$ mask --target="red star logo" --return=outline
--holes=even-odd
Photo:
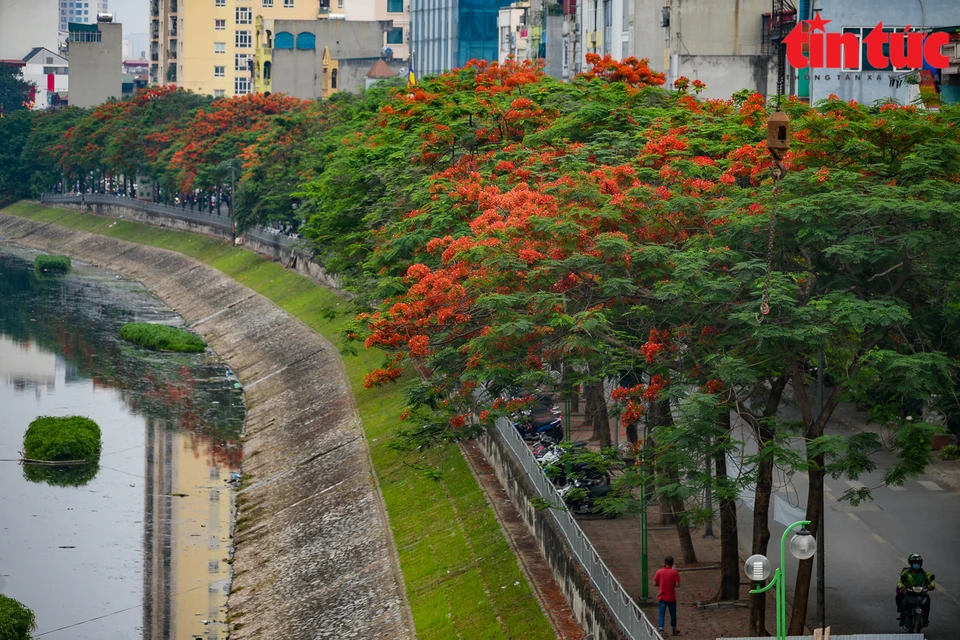
[[[826,32],[825,27],[832,20],[823,20],[819,12],[817,12],[814,19],[810,20],[803,21],[808,24],[811,32],[818,30]]]

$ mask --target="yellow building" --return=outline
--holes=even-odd
[[[254,91],[254,61],[259,45],[256,34],[257,26],[264,20],[314,20],[343,15],[343,0],[204,0],[196,3],[183,0],[151,0],[151,81],[160,84],[176,84],[192,91],[223,97],[246,94]],[[268,40],[263,40],[263,48],[269,48]]]

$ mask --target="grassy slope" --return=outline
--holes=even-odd
[[[376,351],[362,351],[357,355],[344,358],[388,511],[419,638],[425,640],[517,638],[532,639],[555,637],[483,494],[457,448],[442,451],[443,480],[431,481],[404,463],[404,457],[386,447],[403,406],[397,388],[364,390],[362,377],[380,362],[382,355]],[[212,266],[263,295],[337,345],[338,331],[347,318],[348,305],[332,292],[302,276],[247,250],[231,247],[214,238],[21,202],[4,209],[4,213],[181,252]],[[332,321],[322,319],[317,311],[331,307],[342,314]]]

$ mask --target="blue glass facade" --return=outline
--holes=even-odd
[[[457,67],[463,66],[472,59],[494,61],[498,60],[498,31],[497,22],[500,8],[509,6],[512,0],[460,0],[458,11],[459,38],[457,44]]]
[[[500,8],[508,6],[512,0],[411,0],[411,26],[410,38],[415,70],[418,75],[431,75],[462,66],[472,59],[494,61],[498,59],[498,34],[497,21]]]

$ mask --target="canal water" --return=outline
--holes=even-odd
[[[182,324],[180,319],[142,287],[103,270],[77,264],[68,276],[37,275],[32,266],[33,253],[0,244],[0,460],[0,574],[0,592],[21,601],[36,612],[36,638],[53,639],[221,640],[226,637],[225,607],[229,586],[230,523],[233,506],[231,482],[240,468],[243,397],[230,370],[212,353],[186,355],[149,352],[119,339],[118,330],[127,321],[145,321]],[[29,423],[40,415],[78,415],[90,417],[102,428],[103,449],[98,468],[56,469],[20,465],[23,436]]]

